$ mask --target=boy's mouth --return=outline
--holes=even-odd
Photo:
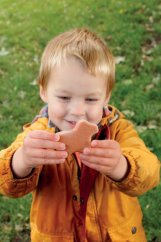
[[[66,120],[66,121],[71,128],[73,129],[80,120],[73,121],[71,120]]]
[[[67,121],[70,125],[75,126],[77,122],[75,121],[68,121],[70,120]]]
[[[79,120],[76,121],[66,120],[67,123],[71,130],[72,129],[76,126],[76,125],[78,121]]]

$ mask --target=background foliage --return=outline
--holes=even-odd
[[[36,82],[42,52],[47,42],[57,34],[72,28],[85,26],[96,32],[103,37],[113,52],[116,58],[117,67],[116,72],[116,86],[112,96],[111,103],[119,108],[135,124],[136,128],[148,147],[161,159],[161,94],[160,89],[161,85],[161,70],[160,66],[161,60],[161,30],[160,26],[161,8],[160,0],[137,0],[133,1],[127,0],[113,0],[105,1],[83,0],[79,1],[67,0],[58,1],[54,0],[38,1],[40,0],[30,0],[26,1],[22,0],[1,0],[0,21],[0,62],[1,66],[0,73],[1,77],[0,82],[0,149],[7,147],[21,130],[23,124],[31,121],[38,112],[42,105],[38,93],[38,89]],[[0,196],[0,241],[4,242],[29,241],[29,210],[31,199],[31,194],[23,198],[15,200]],[[144,223],[148,240],[157,242],[161,240],[161,184],[141,197],[140,200],[144,214]]]

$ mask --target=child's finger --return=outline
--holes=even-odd
[[[91,147],[103,148],[107,148],[116,149],[114,148],[119,147],[118,141],[117,143],[115,140],[93,140],[91,143]]]
[[[67,153],[66,151],[60,151],[45,149],[30,149],[30,157],[32,157],[32,159],[38,158],[43,159],[62,159],[66,158],[68,154]]]
[[[85,160],[82,160],[82,163],[91,168],[100,172],[101,173],[102,173],[106,174],[108,170],[109,172],[111,169],[110,165],[109,167],[106,165],[95,163],[89,162]]]
[[[94,156],[90,155],[92,156],[86,155],[80,155],[81,160],[83,160],[90,163],[104,166],[108,166],[112,164],[110,163],[113,163],[113,159],[112,158],[100,157]]]
[[[53,164],[58,164],[66,162],[65,161],[65,159],[42,159],[38,158],[40,159],[34,159],[34,166],[42,165]]]
[[[82,155],[94,156],[99,157],[104,157],[108,158],[112,157],[111,158],[115,156],[113,149],[109,148],[85,148],[83,151]]]
[[[33,139],[32,137],[32,139],[28,137],[28,139],[27,137],[24,141],[24,146],[34,148],[39,148],[50,149],[61,150],[65,150],[65,144],[60,142],[50,141],[52,140],[40,139]]]
[[[34,130],[28,133],[29,137],[30,137],[34,139],[39,139],[48,140],[55,141],[59,141],[60,137],[58,134],[55,134],[45,130]]]

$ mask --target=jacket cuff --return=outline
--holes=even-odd
[[[15,178],[11,168],[11,162],[13,154],[12,152],[8,152],[8,154],[7,159],[3,160],[1,160],[0,169],[0,177],[1,175],[0,183],[0,187],[2,191],[3,194],[12,197],[19,197],[25,195],[30,192],[34,190],[37,185],[39,177],[40,171],[41,171],[41,167],[36,167],[27,177],[23,178]]]
[[[140,157],[133,156],[133,152],[131,151],[123,151],[122,153],[124,157],[125,157],[128,162],[128,167],[129,165],[128,171],[126,174],[126,176],[120,181],[115,181],[109,178],[108,179],[113,185],[114,186],[121,191],[122,191],[127,194],[133,196],[137,196],[138,194],[138,184],[140,183],[139,172],[139,167],[137,163],[137,159]]]

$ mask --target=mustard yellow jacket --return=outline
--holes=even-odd
[[[137,197],[155,186],[159,183],[160,174],[160,163],[155,155],[150,152],[138,136],[131,123],[125,119],[123,115],[114,107],[110,107],[111,113],[102,119],[101,125],[109,128],[111,138],[119,142],[123,154],[128,160],[130,169],[126,177],[121,182],[115,182],[108,177],[99,173],[96,174],[94,184],[90,186],[90,175],[92,178],[93,171],[87,170],[86,177],[80,182],[79,169],[74,155],[69,156],[64,164],[38,166],[28,177],[21,179],[16,179],[12,172],[10,164],[14,153],[22,144],[27,133],[32,130],[51,130],[48,126],[48,118],[44,117],[38,118],[33,124],[25,126],[23,131],[11,145],[10,147],[0,152],[0,192],[10,197],[20,197],[31,192],[33,195],[30,218],[31,228],[31,242],[82,242],[86,241],[91,242],[106,242],[110,241],[117,242],[145,242],[146,240],[144,231],[142,225],[142,212]],[[88,190],[88,184],[90,187],[89,196],[82,198],[81,191]],[[84,184],[80,192],[80,183]]]

